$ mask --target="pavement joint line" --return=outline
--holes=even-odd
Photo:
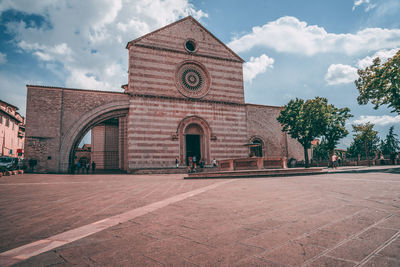
[[[327,176],[327,177],[321,179],[331,180],[333,179],[336,180],[353,181],[358,181],[362,182],[366,181],[367,182],[372,182],[395,183],[400,183],[400,181],[392,180],[379,180],[367,179],[359,178],[361,179],[347,178],[332,178],[331,176]],[[313,177],[312,178],[311,176],[306,178],[310,178],[322,180],[320,179],[322,178],[318,177]]]
[[[381,251],[389,245],[396,240],[396,238],[400,236],[400,231],[399,231],[396,233],[389,239],[383,244],[377,248],[367,256],[355,266],[355,267],[364,265],[368,260]]]
[[[342,261],[350,262],[354,264],[356,264],[359,262],[352,260],[346,259],[338,257],[336,257],[328,255],[324,255],[324,257],[326,257],[337,260]]]
[[[276,250],[292,242],[298,242],[297,240],[305,237],[309,234],[310,234],[314,233],[323,228],[334,224],[341,221],[352,217],[360,213],[366,209],[364,208],[352,214],[331,222],[318,227],[311,230],[307,232],[297,236],[292,239],[285,242],[273,248],[268,250],[268,253]],[[281,227],[276,228],[272,229],[273,230],[279,229]]]
[[[0,258],[11,258],[15,260],[21,261],[48,251],[66,244],[70,243],[101,231],[124,222],[131,220],[135,218],[157,210],[164,207],[216,188],[222,185],[235,181],[237,179],[231,179],[219,182],[200,188],[195,189],[191,191],[176,195],[163,200],[152,203],[117,215],[88,224],[44,239],[35,241],[31,243],[22,246],[0,253]]]
[[[393,216],[393,214],[390,214],[384,218],[365,228],[359,232],[356,233],[350,236],[344,240],[340,242],[333,247],[326,250],[322,253],[304,262],[301,266],[306,266],[310,263],[313,262],[319,258],[326,255],[342,245],[356,238],[370,229],[383,222],[387,220]]]

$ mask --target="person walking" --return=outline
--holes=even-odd
[[[337,169],[337,158],[338,158],[336,154],[333,154],[331,158],[332,163],[332,167],[333,169]]]
[[[175,160],[176,169],[177,168],[179,167],[179,162],[177,157]]]

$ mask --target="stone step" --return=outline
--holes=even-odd
[[[274,169],[252,170],[225,171],[215,172],[195,173],[191,173],[187,175],[184,179],[194,179],[215,178],[248,178],[267,177],[288,176],[307,175],[324,174],[328,172],[322,169],[324,168],[290,168],[288,169]]]

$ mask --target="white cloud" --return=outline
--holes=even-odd
[[[360,69],[364,69],[372,64],[374,59],[378,56],[381,60],[381,62],[386,62],[388,59],[393,57],[400,49],[400,47],[399,47],[397,48],[396,48],[388,50],[381,50],[377,52],[372,56],[368,56],[358,61],[357,65]]]
[[[269,68],[273,68],[274,60],[275,59],[271,58],[264,54],[263,54],[259,57],[251,57],[249,62],[246,62],[243,66],[243,71],[244,81],[249,82],[251,82],[257,75],[262,73],[266,71],[268,67]]]
[[[127,82],[128,53],[125,47],[126,43],[144,34],[173,22],[182,17],[189,15],[199,19],[208,15],[196,8],[187,0],[83,0],[49,0],[37,1],[23,0],[17,1],[5,0],[0,2],[0,13],[8,9],[12,9],[29,14],[35,14],[43,17],[47,25],[41,28],[36,25],[27,26],[23,21],[5,24],[9,32],[15,33],[15,42],[20,49],[33,55],[42,61],[61,65],[64,72],[65,86],[92,89],[121,90],[120,85]],[[54,75],[60,75],[54,69]]]
[[[0,64],[5,64],[7,62],[7,58],[6,54],[0,52]]]
[[[44,61],[49,61],[53,60],[53,57],[49,54],[38,51],[37,51],[32,54],[36,56],[41,60]]]
[[[18,43],[18,45],[23,50],[32,52],[33,55],[37,56],[40,60],[45,61],[59,60],[62,61],[69,61],[71,60],[70,55],[72,54],[72,50],[69,48],[67,44],[63,43],[52,46],[48,46],[36,43],[28,43],[24,41],[22,41]]]
[[[349,83],[353,82],[358,78],[357,69],[349,65],[337,64],[331,64],[328,69],[326,76],[325,74],[325,79],[328,85],[333,85],[340,84]]]
[[[57,0],[42,0],[38,1],[26,0],[2,0],[0,3],[0,13],[8,9],[13,9],[18,10],[22,12],[29,13],[39,13],[44,11],[48,6],[56,4],[56,2],[60,2]]]
[[[376,4],[374,4],[370,3],[370,0],[355,0],[354,3],[352,10],[354,11],[356,8],[362,5],[365,5],[366,6],[365,11],[367,12],[376,7]]]
[[[91,73],[87,70],[79,69],[71,69],[70,74],[66,81],[67,87],[76,88],[94,89],[101,90],[108,90],[112,88],[113,87],[110,83],[100,80],[95,74]]]
[[[400,29],[367,28],[354,34],[341,34],[329,33],[322,27],[315,25],[307,25],[307,23],[294,17],[285,16],[261,26],[253,27],[252,32],[235,39],[228,44],[234,51],[239,52],[247,51],[258,46],[266,47],[274,49],[279,52],[284,52],[302,54],[310,56],[317,53],[336,52],[350,54],[393,48],[400,45]]]
[[[354,120],[355,125],[356,124],[362,124],[370,122],[376,125],[384,126],[392,124],[396,124],[400,123],[400,115],[394,116],[385,115],[381,116],[369,116],[371,115],[365,116],[364,115],[360,116],[360,119]]]

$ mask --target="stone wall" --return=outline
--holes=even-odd
[[[140,94],[186,98],[177,88],[176,84],[180,78],[177,74],[177,70],[182,63],[187,61],[196,62],[204,66],[206,73],[203,78],[203,83],[207,79],[210,83],[210,88],[208,92],[202,99],[207,100],[213,100],[240,103],[244,103],[243,75],[242,68],[242,60],[195,21],[191,19],[186,19],[143,37],[129,44],[129,86],[128,91],[133,94]],[[194,53],[190,53],[184,49],[185,40],[192,39],[196,43],[197,49]]]
[[[182,164],[186,163],[183,155],[184,136],[180,135],[178,129],[182,121],[186,118],[193,116],[203,119],[210,128],[209,154],[205,160],[209,165],[214,157],[218,160],[223,159],[242,157],[247,157],[247,148],[243,146],[246,142],[246,114],[244,105],[223,104],[200,101],[151,97],[133,97],[131,100],[131,105],[129,113],[129,123],[128,136],[129,148],[128,152],[129,164],[129,169],[160,167],[173,167],[177,156]]]
[[[35,159],[39,162],[36,170],[40,172],[61,172],[68,169],[68,155],[64,161],[61,160],[62,145],[66,137],[72,135],[72,142],[77,142],[80,136],[84,135],[90,127],[91,120],[89,115],[98,109],[100,117],[102,107],[112,103],[122,103],[128,100],[128,95],[122,93],[72,89],[40,86],[27,85],[26,137],[25,156],[26,160]],[[84,121],[84,125],[76,125],[80,121]],[[75,133],[71,133],[72,129],[77,129]],[[88,116],[88,120],[83,120]],[[64,151],[69,154],[70,151]]]
[[[286,133],[282,132],[282,128],[280,124],[276,119],[279,115],[281,107],[246,104],[247,120],[247,136],[249,143],[252,137],[256,137],[260,139],[264,142],[264,157],[281,157],[294,158],[298,160],[303,160],[304,158],[302,146],[295,140],[291,138]]]
[[[107,123],[102,123],[92,128],[91,142],[92,146],[91,156],[92,160],[96,163],[96,169],[105,169],[112,170],[119,169],[119,143],[119,128],[118,124],[114,123],[109,123],[105,122]]]

